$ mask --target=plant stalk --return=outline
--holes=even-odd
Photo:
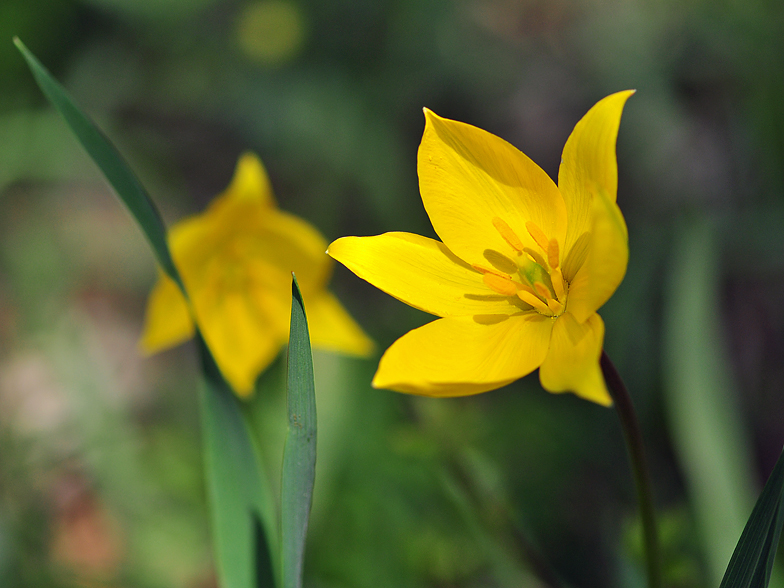
[[[647,575],[649,588],[662,588],[660,554],[651,480],[645,456],[641,431],[630,395],[617,370],[605,352],[602,351],[600,365],[610,394],[613,400],[620,422],[627,448],[636,489],[637,498],[643,528]]]

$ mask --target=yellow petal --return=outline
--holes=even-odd
[[[526,221],[532,221],[550,238],[555,238],[562,242],[566,232],[566,209],[558,189],[546,173],[520,151],[502,139],[470,125],[442,118],[425,109],[426,126],[418,153],[418,172],[422,200],[436,232],[447,247],[456,255],[471,265],[486,263],[486,252],[500,252],[508,256],[516,252],[494,225],[494,218],[503,221],[526,247],[538,248],[526,228]]]
[[[220,296],[210,303],[197,304],[196,312],[205,340],[224,376],[239,396],[246,397],[252,392],[258,375],[272,362],[287,339],[287,331],[281,328],[281,323],[285,322],[285,310],[280,317],[266,311],[247,293],[231,292]]]
[[[305,307],[311,340],[314,347],[345,353],[350,355],[367,356],[373,352],[374,344],[351,317],[337,299],[330,292],[324,291],[305,298]]]
[[[616,203],[611,201],[605,196],[603,191],[599,191],[593,198],[592,213],[593,220],[590,235],[590,242],[586,260],[580,268],[570,285],[567,302],[567,309],[578,321],[583,322],[603,305],[615,291],[625,275],[628,262],[628,234],[623,216]]]
[[[273,193],[267,172],[260,159],[254,153],[246,152],[241,155],[236,166],[233,178],[226,190],[216,197],[210,205],[210,209],[214,210],[231,204],[250,203],[267,207],[275,207],[276,205]]]
[[[474,317],[454,317],[439,319],[412,331],[400,338],[385,352],[373,381],[374,387],[427,396],[446,397],[476,394],[501,387],[526,375],[536,369],[545,358],[554,321],[535,312],[513,315],[478,315]]]
[[[370,237],[344,237],[330,244],[328,254],[359,276],[385,292],[414,307],[437,316],[463,316],[477,314],[511,314],[520,310],[510,302],[510,297],[498,294],[485,285],[482,273],[472,268],[457,257],[441,242],[414,234],[396,232]],[[494,267],[487,260],[483,260],[485,266]]]
[[[613,203],[616,199],[617,182],[616,140],[622,112],[625,102],[635,91],[630,90],[613,94],[599,101],[576,125],[565,145],[559,170],[558,185],[565,201],[567,212],[568,226],[564,252],[568,254],[572,246],[581,235],[590,229],[592,195],[601,189]]]
[[[604,335],[604,324],[599,314],[594,314],[581,324],[570,313],[565,313],[555,321],[548,353],[540,368],[540,382],[545,389],[553,393],[572,392],[581,397],[604,406],[610,406],[612,401],[606,387],[599,363]]]
[[[327,241],[315,227],[306,221],[292,214],[277,210],[271,210],[263,219],[257,230],[242,234],[249,244],[248,255],[261,257],[268,260],[287,275],[287,283],[290,283],[290,273],[295,272],[304,294],[311,289],[324,287],[331,276],[333,263],[326,253]]]
[[[149,355],[177,345],[191,338],[194,334],[194,326],[185,300],[176,284],[166,275],[159,271],[159,278],[149,296],[146,312],[144,329],[139,343],[141,350]]]

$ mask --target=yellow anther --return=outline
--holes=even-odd
[[[562,273],[560,268],[554,268],[550,275],[556,297],[559,300],[564,300],[565,290],[565,285]]]
[[[526,221],[526,228],[531,236],[537,244],[541,247],[543,251],[547,252],[548,250],[549,241],[547,237],[540,227],[531,221]]]
[[[549,316],[552,312],[549,307],[536,296],[527,290],[522,289],[517,291],[517,296],[524,302],[530,305],[538,311]]]
[[[547,305],[554,315],[560,315],[563,311],[564,305],[558,301],[551,298],[547,300]]]
[[[493,225],[507,243],[514,249],[519,252],[523,252],[523,244],[521,240],[506,222],[499,217],[495,217],[491,220]]]
[[[552,298],[552,294],[548,288],[544,284],[540,282],[534,282],[533,286],[537,294],[542,298],[546,300]]]
[[[510,275],[500,271],[493,268],[488,268],[473,263],[472,268],[484,274],[493,274],[502,278],[511,279]]]
[[[546,265],[544,259],[539,253],[529,247],[524,248],[524,252],[530,256],[532,260],[543,268],[547,266]]]
[[[558,267],[559,263],[559,246],[557,241],[553,237],[549,242],[547,249],[548,261],[551,268],[554,269]]]
[[[487,272],[483,276],[483,282],[494,291],[505,296],[511,296],[517,294],[517,285],[508,277],[503,277],[496,274]]]

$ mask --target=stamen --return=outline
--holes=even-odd
[[[540,254],[531,248],[525,247],[524,252],[528,254],[532,259],[532,260],[543,268],[546,266],[544,259]]]
[[[533,286],[537,294],[542,298],[546,300],[552,298],[552,294],[548,288],[544,284],[540,282],[535,282]]]
[[[499,217],[494,217],[492,220],[492,224],[508,244],[514,249],[519,252],[523,252],[523,244],[519,237],[514,232],[508,224],[504,220]]]
[[[549,242],[547,249],[548,261],[551,268],[554,269],[558,267],[559,263],[559,246],[557,240],[553,238]]]
[[[522,301],[527,303],[533,307],[540,312],[545,314],[550,315],[552,312],[549,307],[536,296],[526,290],[522,289],[517,291],[517,295]]]
[[[565,293],[565,288],[563,276],[560,268],[555,268],[551,273],[551,279],[556,297],[559,300],[563,300]]]
[[[550,298],[546,300],[549,308],[553,313],[553,314],[557,315],[561,314],[564,308],[564,304],[554,299]]]
[[[494,291],[505,296],[511,296],[517,294],[517,285],[508,277],[502,277],[490,272],[483,274],[483,282]]]
[[[487,268],[473,263],[472,268],[484,274],[488,274],[488,273],[496,275],[502,278],[511,279],[511,276],[498,270],[491,268]]]
[[[531,221],[526,221],[526,228],[531,236],[537,244],[541,247],[544,252],[548,251],[549,241],[545,234],[540,227]]]

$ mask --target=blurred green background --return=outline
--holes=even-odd
[[[784,442],[784,19],[784,4],[771,0],[3,0],[0,4],[0,585],[5,588],[90,586],[210,588],[214,587],[200,449],[194,348],[190,345],[147,359],[136,351],[147,293],[157,274],[141,235],[35,84],[10,39],[17,34],[118,144],[170,222],[200,211],[229,182],[238,154],[252,149],[266,162],[280,206],[313,222],[329,238],[401,230],[434,236],[418,196],[415,155],[423,127],[422,107],[494,132],[514,144],[555,177],[563,144],[576,121],[599,99],[614,91],[637,88],[623,115],[618,146],[619,202],[629,225],[631,257],[627,278],[601,313],[607,325],[606,347],[632,392],[646,437],[661,521],[668,587],[716,587],[745,519]],[[495,392],[468,398],[432,401],[369,388],[376,363],[315,353],[319,415],[319,466],[306,566],[307,587],[539,587],[531,572],[537,551],[570,586],[643,586],[634,492],[614,411],[540,390],[536,374]],[[331,287],[383,349],[406,331],[430,320],[337,267]],[[279,468],[286,405],[275,387],[279,363],[262,380],[255,406],[264,430],[267,461]]]

